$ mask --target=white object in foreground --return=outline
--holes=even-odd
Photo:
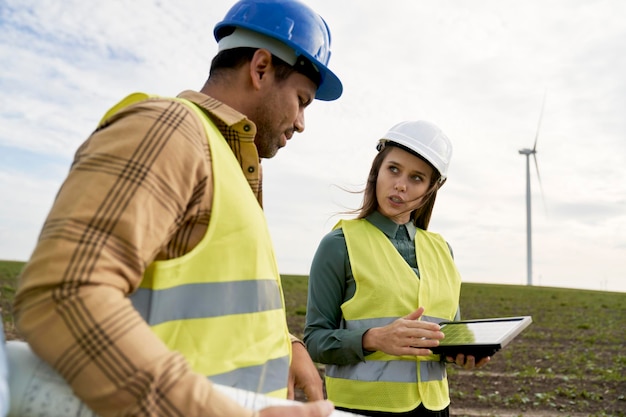
[[[9,374],[10,405],[8,417],[97,417],[79,398],[74,395],[71,388],[59,374],[34,354],[26,342],[12,340],[6,343]],[[300,404],[297,402],[284,399],[277,399],[252,392],[217,384],[214,384],[221,392],[230,397],[246,408],[257,410],[270,406]],[[330,417],[348,417],[357,415],[336,410]]]

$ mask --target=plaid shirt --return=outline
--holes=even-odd
[[[253,413],[240,407],[217,392],[206,378],[193,372],[181,354],[169,351],[137,313],[126,296],[140,285],[145,268],[153,261],[178,257],[190,251],[203,237],[210,219],[213,189],[211,157],[204,128],[192,110],[177,101],[156,98],[123,109],[101,125],[77,151],[69,173],[60,190],[42,230],[35,249],[21,276],[15,304],[18,329],[37,354],[53,366],[71,385],[77,395],[99,416],[249,416]],[[180,96],[198,104],[214,121],[233,150],[252,189],[261,204],[261,167],[254,143],[255,127],[245,116],[212,98],[198,92],[184,91]]]

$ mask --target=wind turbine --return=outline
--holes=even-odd
[[[532,149],[525,148],[518,151],[521,154],[526,156],[526,209],[527,231],[527,285],[532,286],[532,238],[531,205],[531,194],[530,171],[530,155],[532,155],[534,161],[538,179],[541,187],[541,181],[536,157],[537,149],[536,151],[538,137],[544,110],[545,100],[545,92],[544,95],[536,134],[534,144]]]

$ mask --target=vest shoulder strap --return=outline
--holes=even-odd
[[[146,100],[150,98],[159,97],[156,95],[150,95],[146,93],[140,92],[135,92],[130,94],[121,100],[116,104],[109,109],[101,119],[98,125],[100,126],[107,120],[122,109],[133,104]]]

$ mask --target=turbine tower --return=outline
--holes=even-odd
[[[545,93],[544,95],[538,125],[533,147],[532,149],[525,148],[518,151],[521,154],[526,156],[526,211],[527,233],[527,285],[532,286],[532,232],[531,209],[531,194],[530,171],[530,156],[532,155],[534,162],[540,186],[541,186],[541,182],[539,172],[536,156],[537,150],[536,151],[538,137],[543,114],[545,102]]]

